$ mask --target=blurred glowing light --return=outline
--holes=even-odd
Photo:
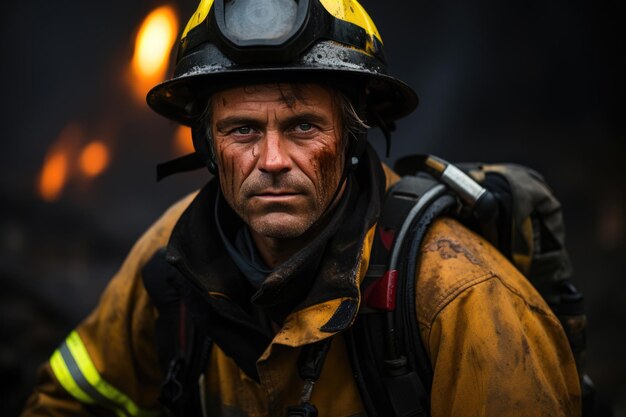
[[[75,156],[75,151],[77,144],[81,141],[82,132],[78,125],[70,123],[60,132],[59,136],[48,150],[43,163],[37,183],[37,190],[40,197],[46,201],[53,201],[59,198],[69,179],[71,168],[71,163]]]
[[[134,53],[131,64],[132,78],[132,84],[138,98],[145,103],[145,95],[150,88],[163,80],[166,74],[171,49],[174,44],[178,31],[178,21],[176,13],[171,6],[162,6],[150,12],[141,25],[136,38]]]
[[[52,152],[47,156],[42,169],[39,182],[39,191],[41,198],[47,201],[54,201],[59,197],[66,183],[68,175],[68,154],[61,149]]]
[[[88,177],[95,177],[99,175],[107,168],[110,158],[109,148],[101,141],[93,141],[85,146],[81,152],[79,159],[79,165],[82,173]]]
[[[178,154],[188,154],[194,152],[194,149],[192,139],[191,130],[188,126],[180,125],[175,132],[174,143],[175,152]]]

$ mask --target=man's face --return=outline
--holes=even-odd
[[[231,206],[253,231],[266,238],[285,239],[300,237],[324,212],[339,185],[343,166],[340,119],[336,101],[331,91],[318,85],[307,85],[269,84],[234,88],[215,94],[212,99],[211,126],[223,195]]]

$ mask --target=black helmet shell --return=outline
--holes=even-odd
[[[370,126],[392,122],[412,112],[418,104],[417,94],[403,82],[388,75],[382,47],[376,28],[360,5],[354,0],[349,1],[354,10],[361,11],[359,18],[367,23],[362,26],[337,18],[326,7],[336,14],[340,11],[334,3],[347,3],[343,0],[297,0],[301,9],[303,1],[307,4],[305,24],[309,26],[301,29],[283,45],[266,45],[261,41],[255,40],[257,44],[241,47],[225,40],[216,23],[221,18],[215,14],[216,4],[202,0],[199,9],[208,7],[207,17],[194,27],[191,23],[199,18],[195,13],[181,40],[178,59],[172,78],[156,86],[147,94],[148,105],[159,114],[183,124],[190,125],[202,114],[207,98],[215,92],[240,85],[279,82],[316,82],[329,84],[352,94],[365,93],[367,122]],[[318,27],[325,25],[330,28],[325,32]],[[222,9],[226,0],[218,1]],[[297,47],[305,48],[302,52],[296,51]],[[256,2],[269,0],[250,0]]]

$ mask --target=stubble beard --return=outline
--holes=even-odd
[[[246,222],[251,229],[258,234],[267,238],[281,240],[289,240],[296,239],[304,235],[316,221],[318,216],[307,218],[302,218],[302,216],[295,216],[282,212],[275,212],[268,215],[252,219]],[[290,219],[285,219],[285,217],[290,217]]]
[[[306,178],[302,178],[288,174],[286,175],[273,177],[261,175],[244,182],[240,190],[238,198],[232,204],[234,210],[254,232],[267,238],[274,239],[288,240],[298,238],[305,234],[317,221],[323,212],[327,197],[317,193],[312,183]],[[258,193],[269,189],[288,190],[301,194],[296,203],[273,203],[258,207],[254,201],[254,196]]]

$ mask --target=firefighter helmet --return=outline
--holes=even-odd
[[[246,83],[279,82],[306,80],[329,83],[364,94],[366,121],[371,126],[389,123],[410,113],[417,105],[417,94],[404,83],[388,75],[381,37],[369,15],[356,0],[202,0],[185,28],[180,41],[174,74],[172,78],[154,87],[147,95],[148,105],[158,113],[186,125],[193,125],[204,109],[207,97],[218,90]]]

